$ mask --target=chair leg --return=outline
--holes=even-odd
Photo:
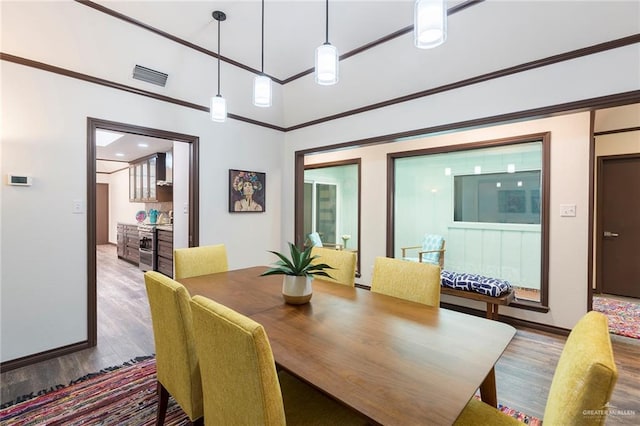
[[[163,426],[167,409],[168,403],[169,393],[159,381],[157,381],[158,406],[156,424],[156,426]]]

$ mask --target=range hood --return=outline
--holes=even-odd
[[[159,186],[173,186],[173,156],[172,151],[165,152],[165,165],[166,171],[165,176],[165,180],[159,180],[155,183]]]

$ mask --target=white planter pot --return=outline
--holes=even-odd
[[[312,296],[312,277],[284,275],[283,280],[282,294],[286,303],[293,304],[301,304],[308,303]]]

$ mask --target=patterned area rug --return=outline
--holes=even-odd
[[[640,339],[640,304],[601,297],[593,297],[593,310],[604,313],[608,317],[610,333]]]
[[[79,382],[58,389],[0,410],[0,425],[62,425],[66,426],[79,425],[155,425],[157,405],[156,384],[156,367],[154,358],[149,358],[139,362],[130,363],[81,378]],[[165,425],[188,425],[188,418],[179,406],[170,397]]]
[[[72,384],[15,404],[0,410],[0,425],[62,425],[66,426],[93,425],[141,425],[150,426],[155,424],[157,404],[155,358],[151,358],[136,362],[131,362],[119,367],[110,368],[84,377]],[[165,424],[169,426],[188,425],[187,416],[170,397]],[[502,412],[526,424],[536,426],[541,425],[540,420],[500,405]]]

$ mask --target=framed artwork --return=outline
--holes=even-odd
[[[264,212],[266,207],[265,201],[266,191],[266,174],[261,172],[235,170],[229,169],[229,212],[235,213],[238,212]]]

